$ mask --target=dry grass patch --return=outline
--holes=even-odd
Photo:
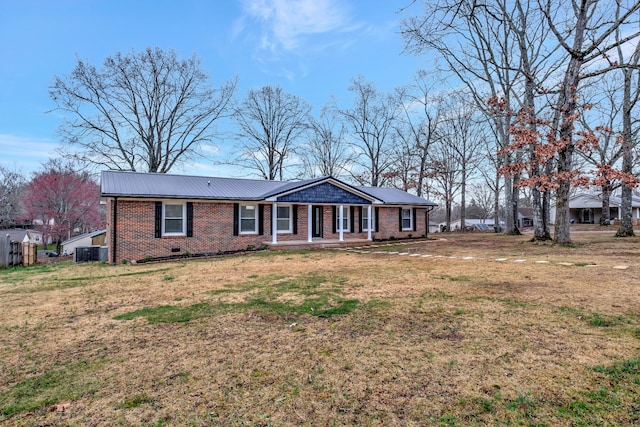
[[[639,239],[616,239],[602,235],[576,235],[573,248],[531,244],[525,237],[463,235],[397,248],[423,254],[446,254],[452,258],[430,258],[331,251],[260,253],[216,259],[126,266],[56,264],[33,269],[0,270],[0,425],[477,425],[627,425],[640,422],[640,328],[637,272],[640,249]],[[611,268],[619,264],[630,266],[626,271]]]

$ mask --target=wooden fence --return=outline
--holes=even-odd
[[[0,268],[3,268],[22,265],[27,266],[37,263],[37,255],[36,244],[27,242],[21,242],[11,241],[9,235],[5,235],[7,236],[0,238]]]

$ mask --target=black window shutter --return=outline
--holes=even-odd
[[[354,225],[355,217],[355,208],[356,207],[352,206],[350,208],[350,230],[353,234],[355,231]]]
[[[375,232],[378,232],[379,230],[379,207],[375,207],[375,213],[374,217],[375,223]]]
[[[156,202],[155,205],[155,238],[159,238],[161,237],[162,229],[162,202]]]
[[[233,235],[236,236],[239,234],[239,204],[234,202],[233,207]]]
[[[259,204],[258,207],[258,231],[259,235],[263,235],[264,233],[264,204]]]
[[[417,229],[417,208],[414,207],[412,213],[413,231],[416,231]]]
[[[187,228],[187,237],[193,237],[193,202],[187,202],[186,208],[187,212],[186,211],[187,217],[187,224],[186,222]]]
[[[402,226],[402,213],[403,209],[402,208],[398,208],[399,210],[399,231],[402,231],[403,227]]]
[[[293,205],[292,208],[292,222],[293,220],[292,228],[293,234],[298,234],[298,205]]]
[[[361,206],[359,206],[359,232],[362,233],[363,231],[363,207]]]
[[[337,208],[336,206],[332,206],[333,217],[332,226],[332,232],[335,233],[336,233],[337,229],[336,227],[337,217]]]

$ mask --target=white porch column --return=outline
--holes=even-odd
[[[272,231],[272,244],[277,244],[277,203],[274,202],[272,206],[272,214],[271,212],[272,219],[272,223],[271,227]]]
[[[313,225],[312,218],[312,206],[310,203],[308,206],[308,242],[312,242],[312,229]]]
[[[339,229],[339,241],[343,241],[344,240],[343,233],[343,205],[339,205],[338,221]]]
[[[367,228],[368,228],[367,239],[370,241],[372,241],[372,206],[370,203],[367,207],[368,214],[367,219],[368,217],[368,221]]]

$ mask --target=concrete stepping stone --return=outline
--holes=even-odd
[[[512,262],[518,263],[522,263],[526,262],[526,259],[517,259]]]
[[[629,268],[629,266],[623,265],[617,265],[619,266],[614,266],[613,269],[621,270],[625,270]]]
[[[507,260],[507,258],[496,258],[495,261],[500,262],[508,261]]]
[[[535,263],[540,264],[548,264],[549,262],[550,261],[542,260],[537,260],[539,261],[535,261]]]
[[[558,265],[567,266],[572,266],[575,264],[573,263],[565,262],[562,262],[558,263]]]
[[[426,258],[431,257],[434,255],[428,254],[424,254],[426,255],[421,255],[421,257]]]

